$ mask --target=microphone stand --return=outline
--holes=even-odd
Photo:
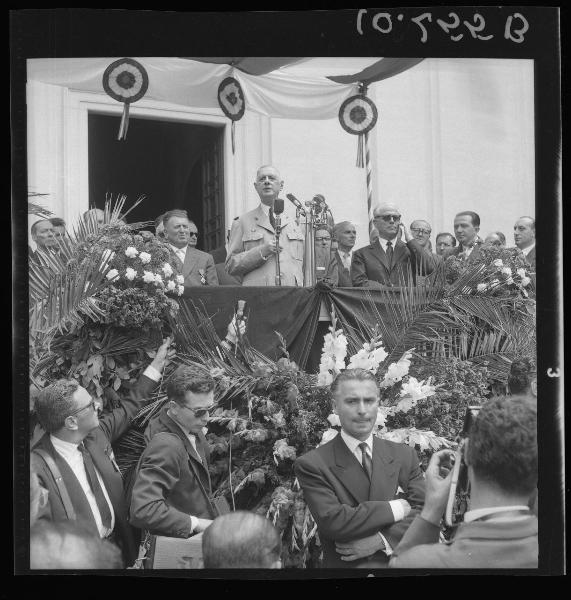
[[[275,227],[275,232],[276,254],[276,265],[275,286],[281,286],[281,273],[280,262],[279,241],[281,230],[281,214],[276,214],[274,211]]]

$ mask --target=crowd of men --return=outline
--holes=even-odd
[[[324,568],[532,568],[538,565],[537,518],[537,460],[535,374],[529,365],[515,364],[512,395],[493,398],[482,407],[461,457],[447,450],[435,453],[424,475],[417,454],[411,447],[373,436],[380,393],[373,374],[360,369],[343,370],[331,386],[333,407],[342,428],[334,439],[298,458],[293,467],[320,535]],[[30,564],[32,569],[115,569],[135,566],[144,535],[183,539],[201,536],[202,560],[205,568],[281,568],[281,536],[265,517],[246,511],[230,512],[228,505],[213,497],[209,471],[209,448],[203,430],[216,403],[212,375],[198,367],[180,366],[170,376],[166,390],[167,400],[161,411],[149,421],[144,435],[146,447],[129,478],[124,479],[116,463],[111,445],[127,430],[134,415],[148,402],[167,362],[168,338],[131,391],[115,408],[100,415],[94,399],[74,380],[61,379],[40,390],[34,408],[44,434],[32,447],[30,485]],[[454,218],[454,233],[439,232],[432,252],[430,223],[418,218],[407,227],[397,206],[387,202],[374,209],[374,228],[367,244],[356,250],[356,226],[348,220],[315,231],[316,278],[341,287],[397,287],[407,275],[428,278],[442,260],[454,255],[465,261],[474,261],[483,245],[506,246],[505,236],[496,230],[482,240],[478,213],[463,210]],[[170,210],[155,220],[155,235],[165,243],[188,288],[201,285],[276,285],[275,260],[279,253],[282,285],[303,285],[304,235],[297,221],[281,215],[281,235],[277,243],[274,204],[284,186],[277,168],[267,165],[259,168],[254,185],[261,202],[256,208],[233,220],[225,259],[216,263],[213,255],[196,249],[199,229],[184,210]],[[466,461],[471,488],[469,511],[449,542],[439,543],[441,520],[449,494],[454,460]],[[29,260],[40,260],[41,253],[58,252],[58,238],[65,239],[65,222],[57,218],[35,221],[30,232],[37,248]],[[535,220],[522,216],[514,225],[514,240],[535,273]],[[232,349],[242,331],[232,321],[222,347]],[[93,208],[83,218],[102,225],[104,212]],[[523,379],[517,368],[528,373],[527,386],[516,387]]]
[[[480,234],[480,216],[474,211],[463,211],[454,216],[453,233],[440,232],[436,235],[434,252],[431,243],[432,226],[425,219],[414,219],[407,228],[398,205],[383,202],[373,210],[373,227],[367,244],[355,250],[357,239],[355,225],[347,220],[333,226],[319,225],[314,235],[316,280],[322,280],[339,287],[392,287],[406,283],[410,274],[417,283],[430,281],[429,276],[440,262],[450,256],[456,256],[464,261],[474,261],[479,255],[481,246],[506,247],[506,237],[501,231],[495,231],[482,238]],[[254,185],[260,201],[257,207],[233,220],[226,251],[217,250],[210,253],[199,250],[196,245],[200,234],[197,224],[181,209],[170,210],[155,219],[155,235],[164,241],[185,280],[184,286],[215,285],[276,286],[276,255],[279,254],[281,286],[302,286],[304,281],[304,233],[299,223],[284,212],[281,216],[281,230],[278,243],[276,239],[276,218],[273,207],[284,185],[278,170],[269,164],[258,168]],[[65,222],[59,218],[37,220],[31,227],[31,236],[38,249],[29,252],[31,260],[36,260],[38,253],[58,251],[58,238],[65,238]],[[514,244],[521,250],[529,264],[531,273],[535,273],[535,218],[523,215],[514,223]],[[104,212],[99,209],[92,209],[83,216],[103,224]]]

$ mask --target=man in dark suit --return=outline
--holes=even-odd
[[[464,514],[464,520],[456,529],[452,539],[446,544],[439,543],[440,522],[448,500],[452,477],[451,462],[452,451],[443,450],[433,455],[426,473],[426,499],[424,507],[405,534],[390,560],[390,567],[403,568],[538,568],[538,520],[529,507],[530,499],[536,490],[538,464],[537,441],[537,412],[535,399],[530,396],[493,397],[484,404],[475,420],[463,449],[470,485],[469,511]]]
[[[182,365],[171,375],[167,387],[167,402],[159,414],[151,420],[145,432],[147,446],[140,460],[133,485],[130,508],[130,521],[133,526],[149,531],[153,534],[170,537],[187,538],[206,529],[218,514],[211,500],[211,486],[208,468],[209,449],[202,430],[208,422],[209,412],[214,406],[214,381],[207,371],[196,367]]]
[[[184,279],[184,288],[202,285],[219,285],[213,258],[210,254],[196,249],[198,230],[194,222],[189,220],[185,210],[170,210],[163,215],[164,235],[176,264]]]
[[[338,267],[338,287],[352,287],[351,272],[351,268],[353,251],[356,241],[356,229],[354,224],[349,221],[344,221],[335,225],[334,230],[334,236],[338,243],[338,249],[335,255]]]
[[[369,245],[354,252],[351,269],[352,282],[354,287],[366,287],[379,288],[406,285],[411,275],[415,279],[416,275],[426,276],[435,269],[435,259],[431,252],[421,246],[417,240],[412,237],[401,223],[401,215],[397,206],[390,203],[385,203],[378,206],[374,211],[374,225],[378,232],[378,238]],[[397,238],[401,224],[406,237],[406,244]]]
[[[358,567],[365,568],[386,567],[393,548],[397,545],[412,519],[415,508],[421,506],[424,500],[424,480],[415,451],[407,445],[382,440],[372,434],[377,417],[379,398],[378,387],[373,373],[360,369],[341,371],[331,386],[334,410],[339,417],[341,432],[332,440],[305,454],[296,461],[294,469],[312,515],[316,522],[323,549],[323,566],[329,568]]]
[[[517,247],[522,251],[531,267],[531,272],[536,273],[536,258],[535,235],[535,220],[531,217],[526,216],[520,217],[514,226],[514,240]]]
[[[456,256],[463,261],[474,262],[480,255],[480,248],[482,241],[478,235],[480,228],[480,218],[478,214],[472,211],[463,211],[456,215],[454,221],[454,231],[458,245],[443,252],[442,257],[445,261],[449,256]]]
[[[125,566],[131,565],[137,557],[138,546],[127,520],[122,477],[114,460],[111,444],[124,433],[159,379],[166,360],[167,350],[171,340],[167,339],[159,349],[154,360],[141,377],[137,386],[129,397],[122,399],[120,407],[105,413],[99,418],[95,402],[85,388],[78,385],[77,381],[62,379],[41,390],[35,402],[35,410],[39,421],[46,432],[32,449],[31,466],[37,473],[40,485],[48,489],[49,510],[45,516],[53,521],[75,520],[101,537],[115,542],[121,549]],[[36,450],[47,452],[47,461],[51,459],[59,471],[63,480],[63,486],[55,479],[53,469]]]
[[[38,255],[58,251],[58,245],[54,227],[49,219],[40,219],[32,224],[31,231],[32,240],[36,243],[36,251],[29,249],[29,259],[41,265]]]

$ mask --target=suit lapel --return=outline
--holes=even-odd
[[[392,268],[394,269],[401,261],[406,252],[406,244],[399,240],[395,242],[393,257],[393,261]]]
[[[261,206],[258,206],[254,214],[254,217],[258,225],[266,229],[273,234],[276,234],[270,222],[269,217],[262,209]]]
[[[370,483],[367,475],[358,461],[346,445],[339,433],[333,441],[333,448],[335,464],[331,466],[331,470],[355,500],[359,503],[367,501],[369,497]]]
[[[170,422],[169,425],[171,425],[171,430],[177,434],[181,439],[186,450],[190,458],[203,469],[207,476],[208,474],[208,470],[203,463],[200,455],[194,448],[188,437],[185,433],[172,418],[167,415]],[[199,447],[198,436],[196,438],[197,448]]]
[[[386,447],[380,439],[373,435],[373,473],[370,494],[367,499],[376,500],[390,500],[394,498],[398,487],[397,475],[393,456],[389,454]]]
[[[369,246],[370,253],[385,269],[390,274],[390,269],[389,265],[388,258],[379,241],[378,240]]]
[[[171,246],[169,245],[168,247],[170,254],[171,259],[174,263],[176,266],[178,271],[181,273],[183,272],[183,264],[180,259],[178,255],[174,252]]]
[[[187,246],[184,264],[182,269],[182,273],[185,279],[193,272],[196,266],[197,261],[196,260],[196,254],[193,249]]]

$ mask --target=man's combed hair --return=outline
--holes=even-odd
[[[451,238],[453,247],[456,246],[457,241],[454,235],[450,233],[446,232],[440,232],[436,237],[436,244],[438,244],[438,239],[441,237],[447,236]]]
[[[76,408],[73,396],[79,386],[78,381],[71,379],[61,379],[43,388],[39,393],[35,402],[34,407],[38,420],[45,431],[49,433],[53,433],[61,429],[65,425],[65,420]]]
[[[174,209],[164,213],[163,218],[163,224],[166,228],[167,223],[171,218],[176,217],[184,218],[190,221],[187,211],[182,209]]]
[[[268,519],[256,513],[244,511],[237,511],[229,513],[217,518],[203,533],[202,544],[203,559],[205,568],[268,568],[281,557],[281,540],[278,531]]]
[[[538,459],[537,440],[537,411],[535,399],[530,396],[509,396],[505,397],[494,397],[485,403],[474,422],[469,437],[467,459],[477,477],[494,484],[506,492],[517,494],[525,494],[532,493],[537,484]]]
[[[197,393],[208,393],[214,390],[215,385],[215,381],[207,371],[198,367],[181,365],[171,374],[167,386],[167,393],[168,399],[176,402],[181,405],[185,403],[185,396],[187,392]]]
[[[59,217],[54,217],[49,219],[49,220],[54,227],[65,227],[66,225],[65,220]]]
[[[480,225],[480,218],[478,214],[472,211],[463,211],[456,214],[456,217],[463,216],[470,216],[472,223],[473,227],[479,227]]]
[[[332,383],[330,388],[332,396],[336,394],[340,385],[345,381],[355,380],[362,381],[372,381],[377,388],[378,385],[374,375],[371,371],[359,368],[353,369],[345,369],[340,372]]]

